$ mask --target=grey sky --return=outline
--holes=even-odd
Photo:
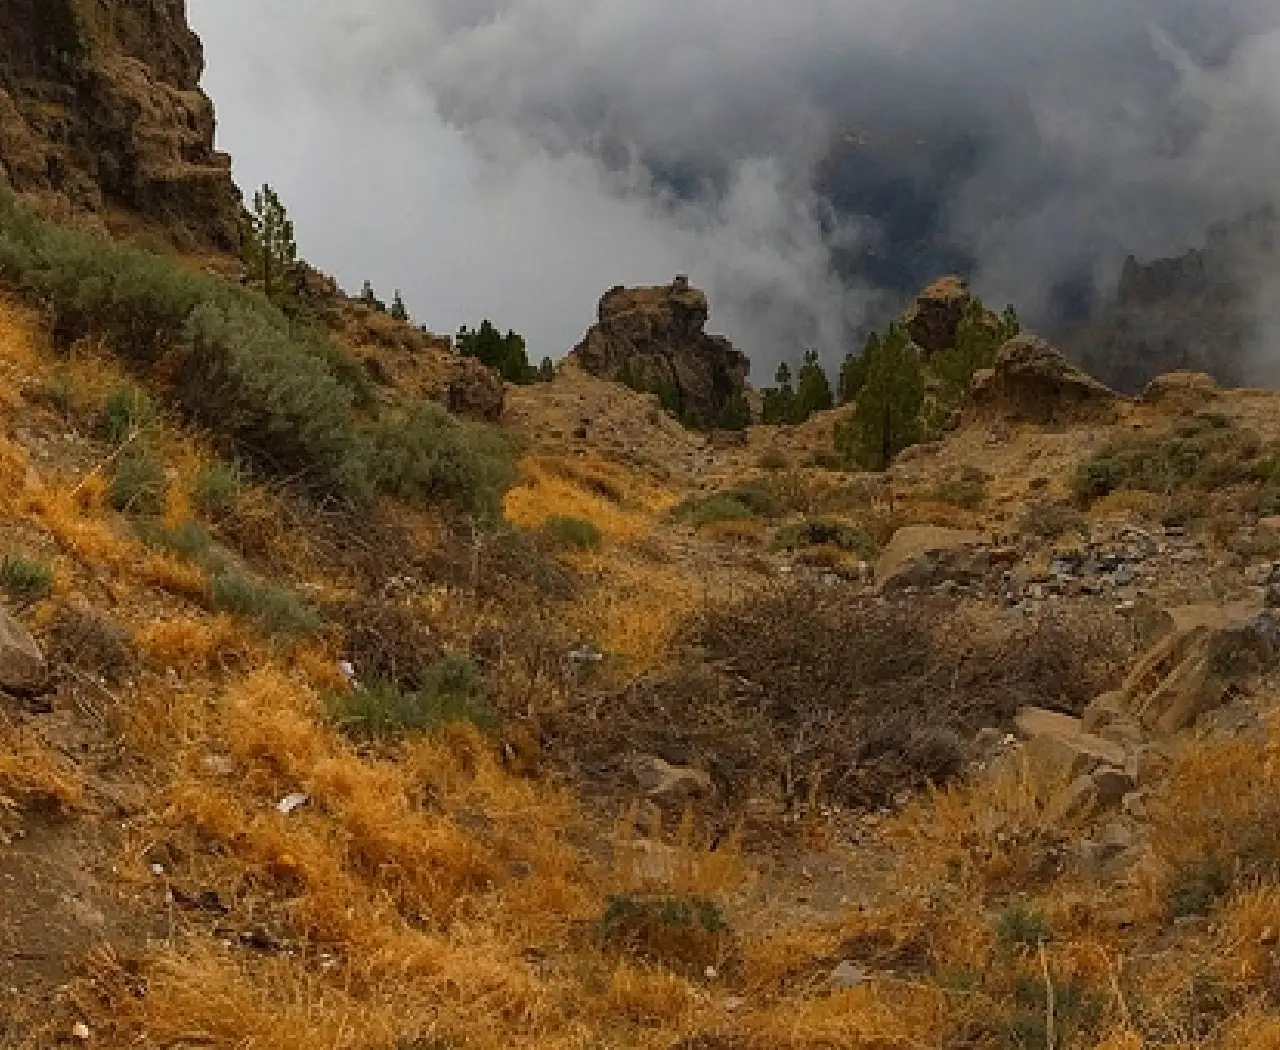
[[[828,248],[876,233],[855,215],[835,227],[813,194],[814,165],[841,131],[932,140],[967,130],[984,137],[988,150],[947,206],[949,235],[979,259],[979,289],[1035,309],[1053,280],[1074,266],[1107,273],[1127,249],[1148,255],[1192,245],[1208,223],[1270,198],[1280,179],[1280,0],[537,0],[189,0],[190,16],[207,47],[206,85],[219,108],[221,145],[233,154],[242,187],[269,181],[280,189],[297,222],[303,253],[354,289],[368,276],[387,295],[400,286],[417,318],[444,332],[485,317],[528,334],[535,355],[564,353],[592,320],[598,295],[615,283],[657,283],[683,271],[712,293],[713,323],[754,356],[757,382],[800,341],[819,345],[832,360],[867,297],[834,277]],[[651,182],[653,169],[691,170],[707,181],[694,200],[676,200]]]

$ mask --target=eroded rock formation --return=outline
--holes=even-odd
[[[745,385],[750,366],[748,359],[723,337],[704,333],[710,309],[706,295],[679,277],[671,285],[628,289],[620,286],[607,291],[599,303],[599,319],[572,354],[588,373],[658,395],[665,406],[689,426],[706,429],[735,424],[731,417],[745,412]]]
[[[201,42],[187,24],[183,0],[0,0],[0,172],[16,190],[55,201],[76,210],[105,214],[114,209],[134,213],[163,227],[179,244],[233,250],[237,244],[242,200],[231,178],[231,159],[214,149],[214,109],[199,85],[204,66]]]

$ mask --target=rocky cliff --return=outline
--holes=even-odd
[[[118,208],[163,226],[181,245],[233,249],[237,243],[241,199],[231,177],[231,160],[214,149],[214,110],[199,84],[204,65],[201,43],[186,22],[184,0],[0,0],[0,172],[16,190],[101,215]]]
[[[1266,209],[1211,230],[1207,245],[1179,256],[1142,263],[1130,256],[1126,261],[1112,302],[1097,320],[1064,336],[1064,347],[1088,371],[1120,390],[1134,394],[1157,375],[1174,371],[1207,372],[1223,385],[1270,384],[1277,376],[1259,373],[1251,354],[1258,334],[1258,322],[1268,304],[1259,301],[1262,283],[1259,276],[1276,273],[1280,259],[1280,215]]]
[[[572,355],[586,372],[659,395],[665,407],[689,426],[705,429],[742,425],[749,360],[725,338],[704,333],[710,309],[706,295],[679,277],[671,285],[628,289],[618,285],[604,295],[599,304],[598,323],[591,328]]]

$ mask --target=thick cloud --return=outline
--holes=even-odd
[[[443,331],[485,316],[528,333],[535,353],[561,354],[580,337],[600,293],[612,283],[660,282],[685,271],[712,293],[714,323],[752,354],[761,378],[777,359],[811,343],[835,359],[889,269],[913,279],[948,252],[972,260],[980,291],[1045,313],[1050,292],[1066,280],[1108,279],[1127,251],[1150,255],[1194,245],[1209,224],[1271,198],[1280,182],[1280,0],[631,0],[191,0],[191,18],[207,44],[209,88],[219,106],[223,145],[235,155],[242,185],[271,180],[292,206],[305,253],[353,287],[368,276],[383,290],[401,286],[414,313]]]

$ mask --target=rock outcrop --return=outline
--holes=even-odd
[[[446,402],[450,411],[457,415],[489,422],[498,422],[503,416],[506,400],[506,387],[501,375],[473,358],[457,356],[453,377],[447,389]]]
[[[183,0],[0,0],[0,171],[15,190],[83,212],[107,213],[114,209],[134,213],[164,228],[180,245],[232,250],[238,245],[241,199],[231,177],[231,160],[214,149],[214,109],[199,85],[204,63],[200,41],[187,24]]]
[[[706,429],[729,425],[731,416],[744,412],[749,361],[724,338],[703,332],[710,313],[707,296],[680,277],[670,285],[629,289],[619,286],[606,293],[599,303],[598,320],[571,354],[586,372],[658,395],[664,406],[689,426]]]
[[[44,657],[35,641],[21,624],[0,608],[0,689],[16,693],[27,693],[36,691],[45,680],[47,668]]]
[[[904,315],[903,321],[912,340],[927,354],[937,353],[955,346],[961,321],[972,299],[967,282],[959,276],[951,275],[936,280],[923,291]]]
[[[1176,257],[1143,262],[1131,257],[1125,261],[1114,295],[1091,321],[1063,334],[1063,347],[1087,370],[1123,393],[1136,394],[1155,376],[1176,371],[1205,372],[1223,386],[1273,385],[1277,378],[1267,356],[1250,353],[1257,340],[1260,311],[1258,275],[1274,273],[1280,257],[1280,211],[1264,209],[1211,229],[1205,246]]]
[[[977,411],[998,415],[1010,421],[1047,425],[1060,423],[1109,420],[1113,415],[1120,396],[1071,363],[1045,340],[1033,335],[1021,335],[1007,342],[1000,350],[994,367],[975,375],[972,400]]]

